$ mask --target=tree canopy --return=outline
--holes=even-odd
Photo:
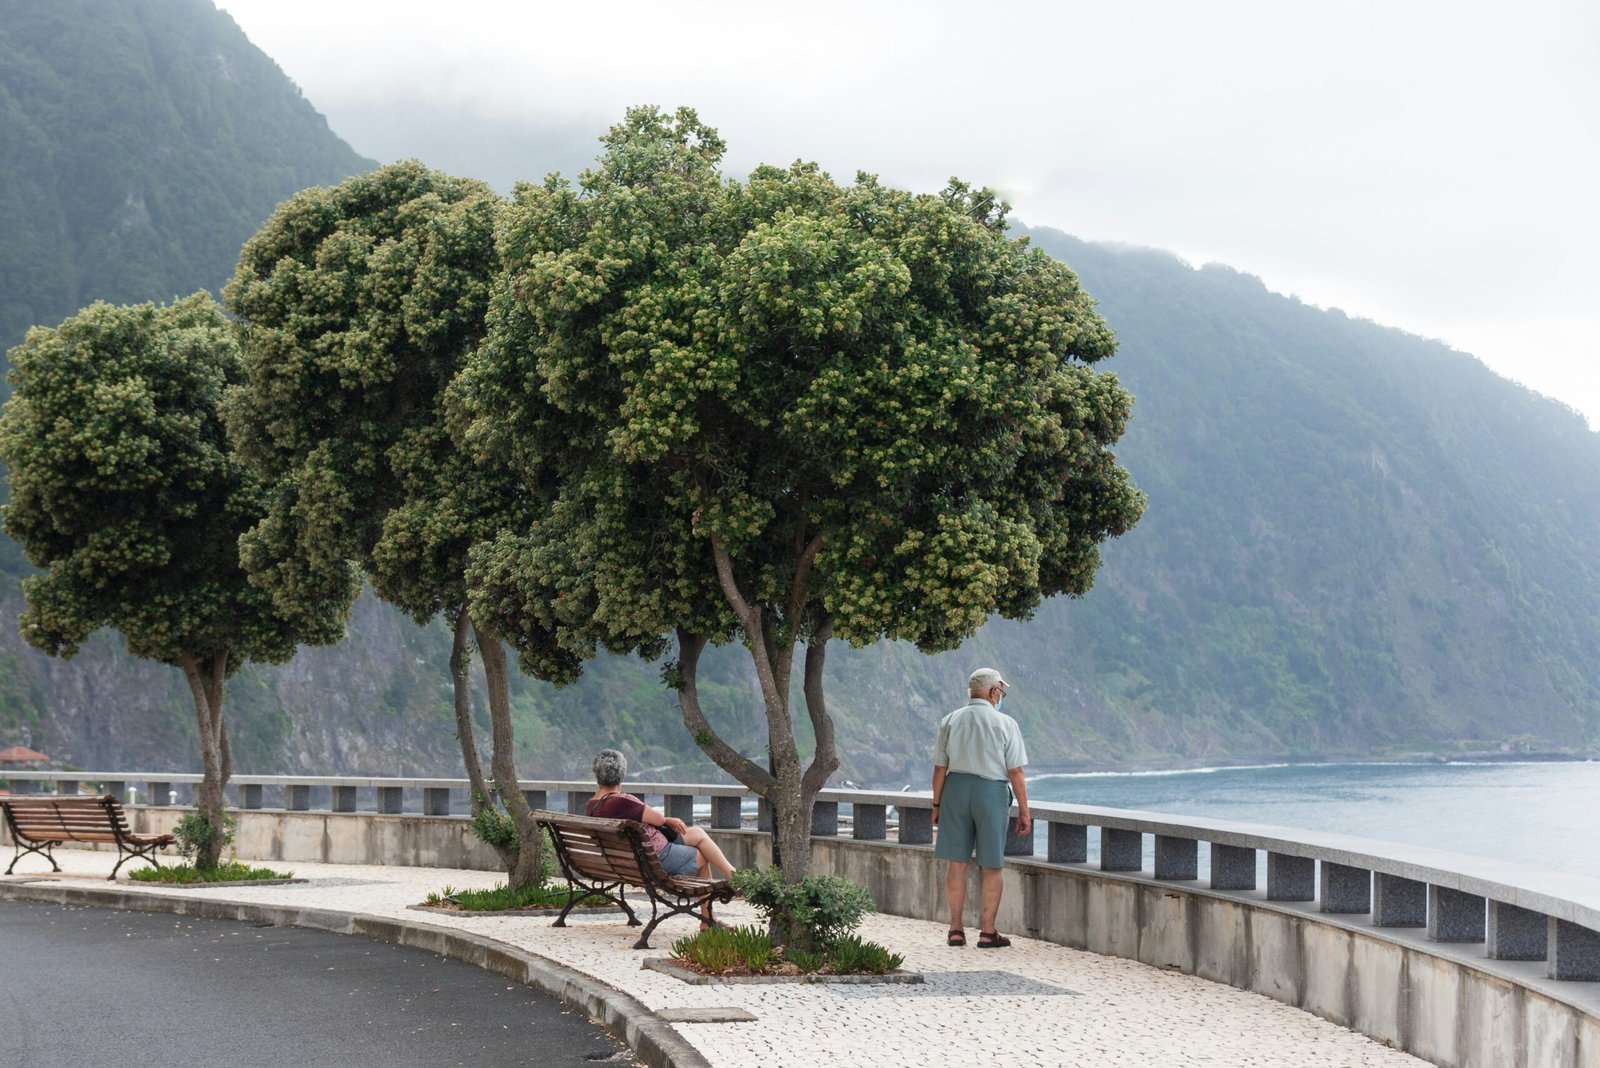
[[[463,613],[468,549],[504,526],[524,526],[527,497],[502,470],[468,462],[445,434],[441,420],[441,394],[484,331],[490,285],[498,269],[493,230],[501,200],[483,183],[441,174],[410,160],[329,187],[308,189],[283,204],[245,247],[224,297],[236,318],[248,381],[227,398],[228,424],[238,449],[271,490],[269,515],[242,540],[245,563],[285,612],[315,620],[346,615],[365,572],[378,594],[424,623],[442,613],[457,626],[452,672],[461,742],[476,805],[487,804],[475,751],[466,663],[471,622]],[[496,637],[480,633],[478,643],[488,674],[502,798],[526,815],[515,785],[503,651]],[[523,878],[537,872],[536,849],[522,851]],[[535,848],[538,841],[530,819],[522,821]]]
[[[775,803],[792,851],[803,851],[811,799],[836,764],[821,686],[822,655],[832,635],[862,646],[884,637],[909,639],[928,651],[951,648],[993,613],[1025,618],[1046,595],[1086,591],[1098,562],[1098,543],[1131,527],[1143,500],[1111,453],[1132,403],[1113,377],[1089,366],[1114,352],[1113,338],[1069,268],[1004,236],[1005,208],[990,192],[954,182],[940,195],[911,195],[864,175],[842,187],[812,164],[756,168],[743,183],[721,178],[722,140],[691,111],[634,110],[608,135],[600,162],[574,186],[557,177],[518,188],[501,230],[506,281],[495,293],[489,336],[454,387],[456,437],[469,451],[507,461],[544,502],[540,519],[473,551],[473,610],[512,638],[553,634],[569,654],[587,658],[597,646],[658,656],[676,633],[680,657],[673,671],[688,727],[713,760]],[[766,707],[771,755],[767,768],[726,746],[697,707],[693,670],[703,644],[740,639],[750,647]],[[803,775],[787,707],[795,643],[807,643],[805,699],[818,750]],[[524,664],[549,673],[539,642],[526,643]]]
[[[222,312],[207,294],[199,293],[166,307],[93,305],[54,328],[35,328],[11,354],[14,395],[0,421],[0,455],[10,468],[12,498],[5,510],[6,531],[21,542],[30,563],[43,570],[22,583],[29,603],[20,625],[28,641],[52,655],[71,656],[92,631],[108,626],[123,633],[133,654],[177,666],[185,656],[203,659],[231,650],[230,673],[244,659],[285,660],[295,648],[295,636],[264,593],[249,583],[238,561],[237,537],[261,515],[261,486],[230,454],[217,408],[226,388],[242,380],[238,352]]]
[[[222,716],[223,681],[247,659],[282,662],[295,651],[296,631],[266,593],[250,583],[238,559],[238,537],[262,516],[262,491],[253,476],[231,457],[218,409],[225,390],[242,380],[238,349],[222,311],[208,294],[199,293],[166,307],[93,305],[53,329],[37,328],[11,353],[14,394],[0,419],[0,456],[10,468],[11,500],[5,509],[5,526],[41,573],[23,580],[28,606],[19,623],[25,639],[52,655],[70,657],[93,631],[107,626],[122,632],[131,653],[182,668],[195,698],[205,770],[200,809],[220,828],[222,791],[232,763]],[[214,865],[222,836],[203,859]]]

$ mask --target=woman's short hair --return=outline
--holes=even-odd
[[[620,785],[627,773],[627,760],[621,752],[608,748],[600,751],[593,760],[593,772],[597,785],[607,787]]]

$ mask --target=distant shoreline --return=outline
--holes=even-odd
[[[1126,775],[1164,775],[1301,766],[1370,765],[1448,765],[1453,764],[1590,762],[1600,760],[1600,752],[1535,751],[1519,752],[1484,750],[1456,752],[1409,752],[1377,756],[1317,755],[1229,760],[1154,761],[1099,764],[1078,763],[1030,768],[1029,779]]]

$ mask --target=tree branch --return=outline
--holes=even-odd
[[[699,747],[723,770],[754,791],[764,794],[774,780],[770,772],[751,761],[726,743],[706,719],[698,699],[697,684],[698,661],[706,643],[704,636],[677,628],[681,681],[678,696],[685,726]]]
[[[815,559],[823,544],[824,534],[819,531],[804,548],[800,553],[797,561],[786,612],[786,618],[791,629],[790,633],[797,636],[808,593],[809,575]]]
[[[812,796],[824,786],[839,764],[833,723],[825,705],[823,678],[827,644],[832,635],[832,617],[825,614],[815,629],[807,646],[805,661],[804,694],[806,706],[816,741],[816,750],[812,761],[805,772],[801,786],[806,796]]]
[[[711,537],[713,554],[719,580],[725,596],[744,627],[763,697],[769,732],[769,744],[776,767],[797,760],[792,726],[789,722],[788,671],[784,670],[784,687],[779,686],[775,670],[775,646],[769,643],[763,623],[761,612],[750,605],[739,590],[733,572],[732,563],[719,535],[714,533]]]
[[[724,546],[720,534],[712,533],[711,541],[715,567],[720,585],[728,602],[748,632],[755,638],[760,629],[760,621],[759,616],[746,601],[739,589],[733,573],[731,559]]]
[[[458,739],[471,791],[471,811],[475,815],[490,807],[489,790],[483,775],[481,762],[476,746],[470,682],[470,650],[471,622],[464,605],[457,613],[450,662],[453,690],[453,699]]]

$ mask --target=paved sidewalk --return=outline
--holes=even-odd
[[[470,917],[411,910],[430,890],[490,887],[503,880],[483,871],[282,863],[308,882],[262,887],[148,890],[144,884],[119,882],[117,888],[131,892],[363,914],[414,924],[460,929],[547,959],[623,992],[650,1012],[738,1007],[756,1016],[756,1022],[672,1024],[682,1038],[716,1068],[827,1065],[843,1068],[921,1068],[932,1060],[1034,1066],[1208,1065],[1213,1066],[1414,1066],[1426,1063],[1272,999],[1186,975],[1013,936],[1014,947],[998,951],[947,948],[942,924],[879,915],[869,917],[861,933],[906,956],[905,967],[927,976],[923,985],[691,985],[640,967],[642,958],[665,956],[672,940],[695,929],[688,919],[672,919],[656,930],[650,952],[631,949],[636,933],[618,912],[570,917],[566,929],[553,929],[546,917]],[[25,871],[0,879],[0,888],[23,881],[104,890],[113,861],[109,853],[58,849],[63,875]],[[754,911],[738,902],[718,912],[729,923],[755,923]],[[31,857],[21,867],[42,866]]]

